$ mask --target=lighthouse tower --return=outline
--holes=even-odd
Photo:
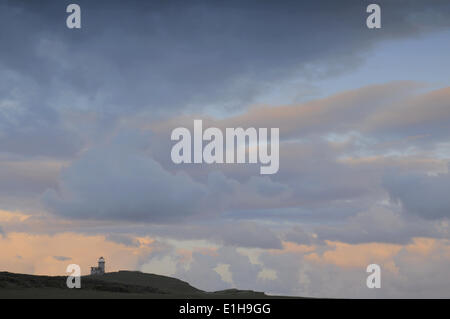
[[[91,275],[103,275],[105,272],[105,259],[102,257],[101,256],[98,260],[98,267],[91,267]]]
[[[105,259],[102,257],[100,257],[98,261],[98,268],[100,273],[103,274],[105,273]]]

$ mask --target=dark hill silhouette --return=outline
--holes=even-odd
[[[242,290],[232,289],[214,292],[206,292],[196,288],[185,282],[175,278],[153,274],[144,273],[136,271],[121,271],[117,272],[107,273],[103,275],[85,276],[81,278],[81,289],[69,289],[66,285],[67,276],[41,276],[0,272],[0,298],[192,298],[196,299],[209,298],[220,298],[224,299],[245,298],[284,298],[280,297],[269,296],[262,292],[257,292],[249,290]]]
[[[100,276],[93,276],[98,280],[108,283],[118,283],[122,284],[146,287],[150,287],[166,293],[177,294],[193,294],[204,293],[206,292],[193,287],[188,283],[175,278],[159,275],[147,273],[143,273],[138,271],[118,271],[120,272],[107,273]]]

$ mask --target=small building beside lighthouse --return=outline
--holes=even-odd
[[[105,272],[105,259],[102,257],[101,256],[98,260],[98,267],[91,267],[91,275],[103,275]]]

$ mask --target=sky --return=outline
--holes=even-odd
[[[366,1],[77,1],[81,8],[82,29],[67,29],[66,24],[68,1],[0,1],[0,270],[33,274],[64,275],[68,264],[77,263],[86,275],[99,257],[105,256],[107,271],[127,269],[178,277],[201,289],[210,291],[233,287],[275,294],[318,297],[411,298],[450,297],[450,277],[447,273],[450,262],[450,124],[450,3],[446,1],[380,1],[382,29],[367,29]],[[280,128],[280,170],[274,175],[259,175],[259,164],[174,164],[171,159],[171,131],[178,127],[192,128],[194,119],[202,119],[205,127]],[[366,288],[366,267],[374,262],[382,268],[382,281],[380,289]]]

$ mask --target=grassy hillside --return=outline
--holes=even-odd
[[[120,271],[97,276],[84,276],[81,280],[82,289],[68,289],[66,285],[66,276],[40,276],[0,272],[0,298],[193,298],[197,299],[208,298],[223,298],[227,299],[242,298],[273,298],[261,292],[247,291],[233,289],[215,292],[206,292],[198,289],[181,280],[169,277],[132,271]]]
[[[194,294],[203,293],[205,292],[193,287],[188,283],[175,278],[153,274],[144,273],[135,271],[118,271],[120,272],[109,273],[99,276],[94,276],[96,280],[99,280],[109,284],[118,283],[126,285],[131,285],[156,289],[157,291],[172,294]]]

